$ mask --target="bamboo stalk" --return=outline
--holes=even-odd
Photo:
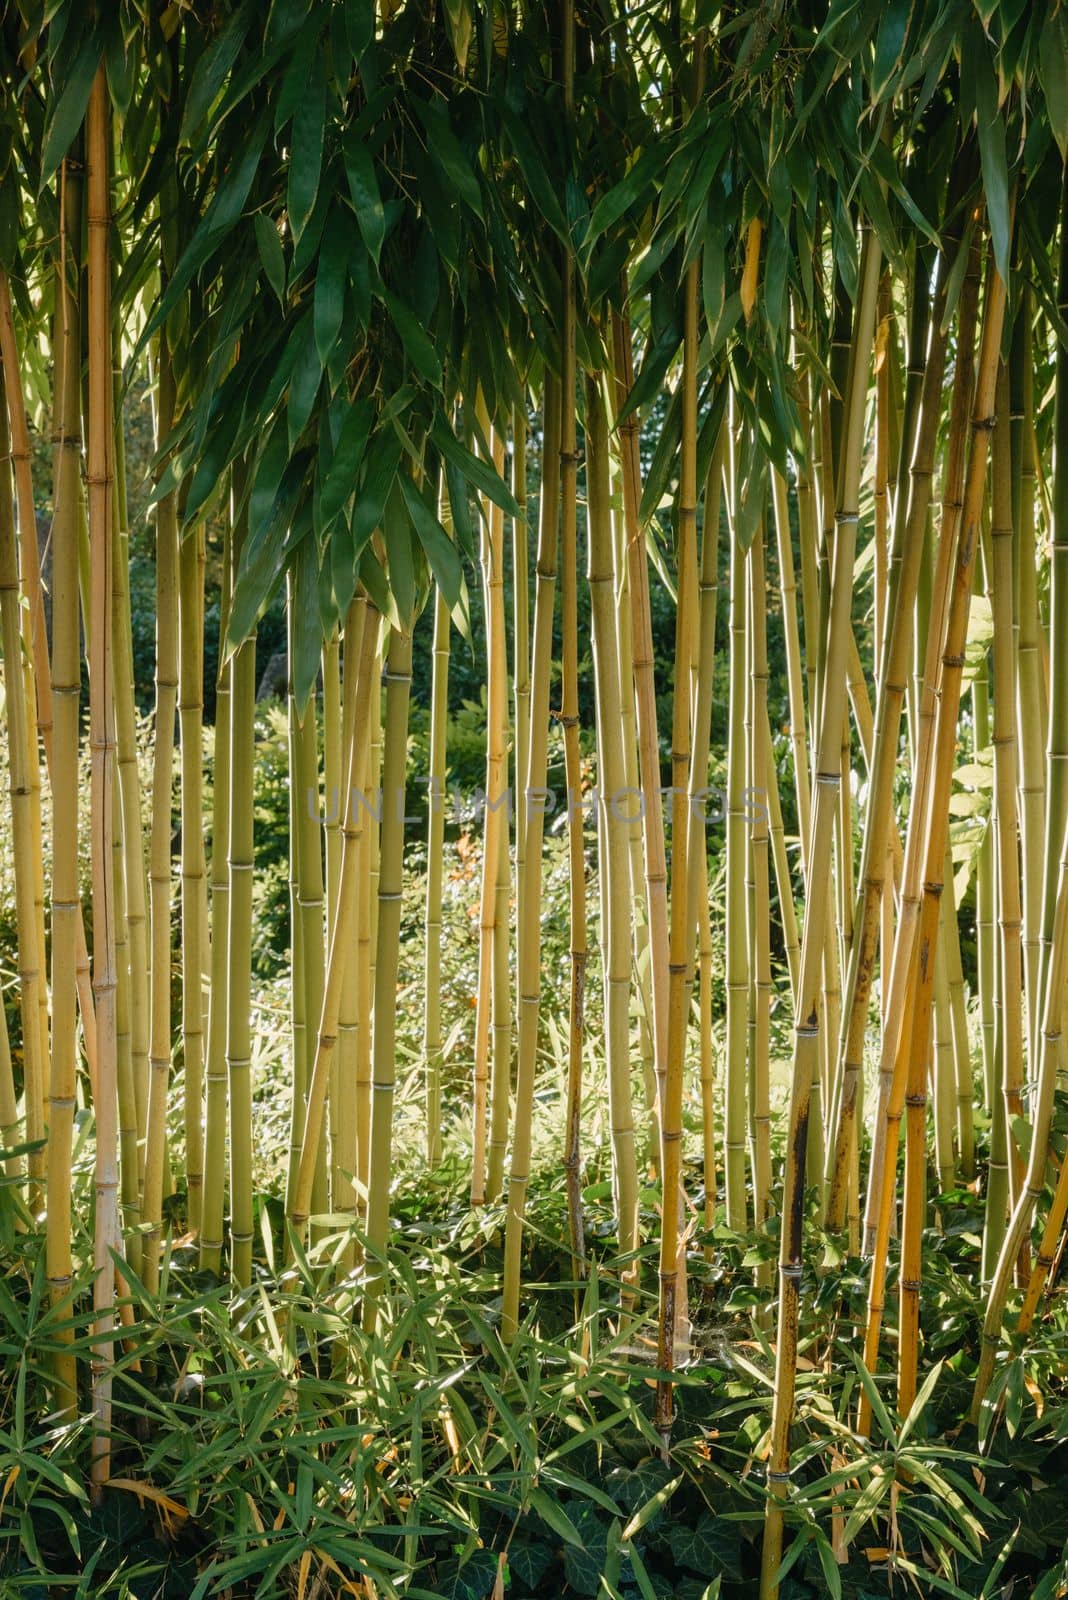
[[[615,587],[617,581],[609,501],[609,444],[606,406],[600,375],[589,375],[585,386],[586,472],[589,541],[587,574],[590,592],[598,742],[598,800],[604,893],[602,904],[605,1043],[619,1253],[626,1263],[623,1272],[625,1298],[636,1277],[635,1253],[638,1246],[638,1190],[630,1058],[631,919],[630,908],[629,812],[624,796],[625,782]]]
[[[994,423],[997,365],[1005,303],[1005,287],[995,270],[989,278],[977,372],[969,454],[954,571],[950,593],[933,745],[931,789],[926,832],[923,894],[916,936],[916,975],[912,998],[913,1017],[906,1097],[909,1121],[906,1140],[905,1199],[902,1228],[901,1297],[898,1345],[898,1404],[901,1416],[907,1415],[915,1398],[918,1346],[924,1170],[926,1073],[934,963],[949,817],[949,801],[955,750],[968,617],[985,488],[989,437]]]
[[[20,1014],[23,1052],[24,1137],[27,1142],[43,1138],[44,1081],[46,1065],[41,1053],[40,994],[46,980],[38,938],[30,753],[30,717],[22,668],[22,638],[14,508],[8,462],[9,436],[5,395],[0,391],[0,630],[4,667],[4,706],[8,737],[9,782],[16,911]],[[0,1115],[5,1149],[11,1149],[21,1142],[16,1135],[18,1116],[9,1048],[0,1067]],[[5,1168],[11,1176],[22,1173],[23,1162],[16,1157]],[[6,372],[1,372],[0,390],[6,388]]]
[[[683,288],[682,410],[678,514],[677,585],[672,730],[671,911],[669,937],[669,980],[666,1060],[660,1110],[661,1158],[661,1229],[659,1267],[660,1289],[657,1360],[661,1373],[671,1374],[676,1364],[676,1344],[685,1327],[685,1245],[681,1238],[684,1201],[682,1169],[682,1110],[693,947],[688,867],[689,813],[679,816],[679,803],[688,800],[692,746],[688,673],[694,650],[694,630],[697,593],[697,367],[699,352],[698,297],[699,260],[689,266]],[[673,1398],[670,1377],[661,1377],[657,1385],[655,1419],[666,1454],[673,1418]],[[703,47],[699,37],[694,61],[699,86],[703,79]]]
[[[561,396],[559,383],[547,373],[543,398],[543,444],[535,602],[531,663],[530,725],[525,791],[526,823],[523,866],[518,895],[517,959],[519,1020],[515,1101],[507,1201],[501,1333],[508,1344],[518,1329],[522,1231],[530,1169],[540,991],[542,864],[550,684],[557,562],[560,476]]]
[[[642,813],[654,1062],[657,1085],[657,1123],[659,1129],[667,1044],[668,942],[667,869],[663,814],[648,565],[644,531],[640,523],[641,479],[638,418],[632,410],[619,424],[628,583],[632,615],[633,673],[638,731],[639,778],[644,801]],[[633,355],[629,327],[622,317],[612,315],[615,409],[621,411],[634,385]]]
[[[471,1205],[482,1206],[487,1198],[487,1144],[490,1077],[490,1040],[498,957],[498,879],[501,854],[507,859],[508,807],[506,733],[508,695],[505,626],[503,513],[495,504],[485,504],[480,559],[486,620],[487,675],[487,752],[479,931],[479,966],[473,1089],[473,1143]],[[481,420],[498,473],[503,466],[503,442],[482,409]],[[503,1168],[504,1152],[498,1140],[494,1150],[494,1176]],[[500,1137],[501,1114],[498,1108],[495,1128]],[[499,1102],[502,1090],[498,1075],[496,1098]],[[492,1181],[488,1186],[490,1198],[494,1192]]]
[[[364,1328],[371,1333],[375,1328],[389,1224],[389,1195],[392,1160],[392,1121],[396,1072],[395,1039],[405,816],[405,782],[412,647],[411,620],[392,629],[385,674],[386,702],[383,749],[383,811],[381,824],[376,959],[374,981],[374,1021],[367,1213],[367,1239],[374,1258],[368,1274],[363,1311]]]
[[[827,898],[819,894],[811,899],[804,927],[787,1134],[779,1266],[780,1289],[767,1502],[760,1586],[761,1600],[776,1600],[782,1552],[784,1517],[783,1498],[789,1475],[789,1435],[795,1392],[803,1214],[809,1113],[815,1060],[819,1049],[819,990],[826,925]],[[865,392],[873,338],[880,259],[880,249],[871,232],[864,233],[861,272],[846,389],[827,644],[819,727],[809,862],[811,883],[827,882],[840,771],[841,729],[845,706],[845,664],[849,632],[858,511]]]
[[[445,813],[446,743],[450,646],[450,609],[440,589],[435,596],[428,801],[427,879],[425,908],[424,1027],[423,1040],[426,1087],[426,1130],[428,1166],[433,1172],[441,1162],[442,1069],[443,1051],[441,1012],[442,897]],[[438,512],[446,517],[447,492],[443,483]]]
[[[855,1143],[865,1034],[880,922],[879,909],[885,896],[894,781],[902,709],[905,699],[914,607],[920,576],[929,509],[947,344],[943,325],[946,291],[942,273],[930,318],[930,335],[923,366],[922,389],[906,498],[903,483],[898,488],[889,578],[888,620],[883,635],[883,654],[879,671],[873,753],[859,873],[860,897],[854,920],[855,933],[846,980],[836,1074],[836,1100],[831,1120],[833,1137],[828,1143],[826,1224],[833,1229],[843,1226],[849,1153]],[[970,275],[961,294],[961,347],[967,348],[978,282]],[[883,949],[884,990],[892,951]],[[884,1032],[888,1028],[889,1003],[884,992]]]
[[[203,987],[205,955],[203,940],[207,887],[203,823],[203,565],[200,556],[205,534],[200,527],[182,540],[179,553],[179,717],[181,756],[181,888],[182,1045],[184,1068],[186,1171],[190,1231],[200,1234],[204,1176],[204,1079],[205,1013]]]
[[[251,1068],[251,968],[252,898],[254,863],[254,756],[255,634],[251,634],[232,654],[230,667],[228,880],[226,1059],[229,1120],[230,1175],[230,1263],[232,1278],[240,1289],[251,1284],[253,1229],[253,1150]],[[231,593],[248,524],[245,466],[243,462],[234,465],[232,486]]]
[[[359,800],[365,789],[370,747],[364,738],[352,738],[344,791],[342,842],[337,907],[326,968],[314,1059],[309,1077],[300,1159],[289,1212],[293,1227],[299,1234],[307,1221],[317,1172],[328,1086],[338,1034],[339,1013],[346,970],[351,957],[352,934],[358,910],[360,841],[363,830],[363,810]],[[367,726],[374,674],[374,660],[378,639],[378,612],[368,604],[362,626],[356,675],[354,727],[359,730]]]
[[[71,1176],[77,1069],[75,978],[79,905],[78,860],[78,765],[80,681],[78,563],[80,503],[79,392],[80,315],[77,297],[70,285],[77,280],[82,181],[74,162],[64,161],[60,181],[60,257],[56,278],[57,295],[55,369],[52,636],[53,773],[52,960],[52,1055],[48,1115],[46,1272],[53,1306],[61,1306],[70,1292],[73,1268],[71,1242]],[[57,1350],[54,1359],[55,1409],[64,1420],[72,1419],[76,1404],[76,1366],[70,1348],[72,1333],[69,1328],[56,1330]]]
[[[150,842],[151,963],[150,968],[150,1068],[142,1213],[145,1230],[142,1242],[142,1276],[149,1293],[157,1291],[166,1141],[166,1122],[171,1060],[171,852],[175,721],[178,693],[178,532],[175,494],[162,495],[157,507],[155,727]],[[155,433],[158,450],[171,431],[175,420],[175,382],[165,336],[160,335]]]
[[[229,946],[231,876],[229,864],[230,792],[230,717],[232,662],[225,654],[233,564],[231,520],[225,521],[219,611],[219,665],[216,686],[216,710],[213,742],[211,844],[211,922],[208,1021],[205,1080],[204,1184],[201,1217],[200,1268],[218,1275],[221,1269],[224,1231],[227,1161],[228,1082],[226,1059],[228,1016]]]
[[[99,66],[91,89],[86,120],[88,256],[88,397],[87,479],[91,556],[90,677],[91,815],[93,939],[93,983],[97,1052],[94,1110],[96,1128],[94,1246],[94,1344],[91,1357],[94,1428],[91,1449],[91,1498],[99,1505],[110,1473],[115,1266],[113,1258],[119,1247],[118,1188],[115,921],[113,870],[113,777],[115,742],[111,612],[112,596],[112,332],[109,251],[110,204],[108,94],[104,66]]]
[[[999,1005],[996,1058],[1000,1093],[1004,1096],[1009,1161],[1010,1201],[1014,1207],[1022,1191],[1026,1162],[1012,1126],[1023,1114],[1023,992],[1022,911],[1016,786],[1017,766],[1015,648],[1013,633],[1013,528],[1008,374],[1003,365],[999,375],[997,404],[999,423],[993,442],[989,585],[993,630],[993,732],[999,962],[999,979],[996,1001]],[[1020,1271],[1029,1271],[1024,1259]]]

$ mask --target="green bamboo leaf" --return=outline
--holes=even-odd
[[[530,1489],[528,1498],[531,1507],[544,1522],[568,1545],[579,1550],[583,1549],[583,1541],[577,1529],[558,1501],[539,1488]]]
[[[364,475],[359,491],[352,522],[353,536],[358,552],[371,535],[381,524],[388,496],[400,464],[401,452],[395,437],[390,431],[380,431],[375,435],[368,453]]]
[[[46,127],[41,162],[41,188],[52,177],[69,149],[84,121],[93,80],[101,58],[101,44],[94,30],[90,29],[65,75]]]
[[[587,265],[595,242],[617,222],[640,199],[651,199],[654,181],[661,159],[659,151],[654,148],[647,148],[639,156],[622,179],[599,198],[592,212],[583,243],[583,254]]]
[[[344,156],[347,179],[358,226],[373,261],[378,265],[385,234],[385,216],[373,160],[370,153],[360,139],[351,136],[346,140]]]
[[[406,355],[418,374],[435,388],[440,389],[442,382],[442,372],[438,355],[431,340],[419,324],[418,320],[397,296],[383,289],[382,298],[403,344]]]
[[[251,6],[246,3],[239,6],[197,62],[190,81],[178,137],[179,144],[191,144],[195,136],[203,131],[201,127],[239,54],[248,32],[251,18]]]
[[[262,212],[257,212],[253,219],[259,253],[265,276],[283,308],[285,301],[286,275],[285,255],[277,229],[271,219]]]
[[[503,122],[532,201],[544,219],[563,242],[569,241],[567,223],[557,195],[528,127],[521,117],[506,109],[503,113]]]
[[[320,492],[320,508],[321,527],[324,534],[330,529],[353,490],[362,464],[373,415],[371,402],[362,398],[351,406],[341,426],[328,474]]]
[[[912,6],[912,0],[892,0],[883,8],[876,37],[874,60],[871,73],[871,96],[874,104],[879,104],[891,87],[896,72],[900,65]]]
[[[976,122],[987,213],[997,270],[1005,283],[1009,280],[1011,228],[1008,173],[1004,122],[999,111],[995,75],[981,31],[976,27],[968,31],[962,59],[962,79],[970,77],[974,91]]]
[[[328,216],[319,257],[314,296],[314,326],[315,340],[321,364],[325,367],[336,344],[343,320],[350,240],[343,222],[343,208],[333,207]]]
[[[312,314],[306,314],[292,336],[297,345],[287,404],[287,416],[289,445],[291,452],[306,426],[316,402],[322,376],[322,361],[317,349]]]
[[[404,498],[416,536],[425,553],[436,583],[451,611],[458,612],[463,619],[461,631],[466,637],[469,633],[466,591],[462,568],[457,551],[445,530],[407,473],[402,473],[399,478]]]
[[[511,517],[521,516],[520,509],[510,490],[491,463],[476,456],[457,440],[451,428],[445,420],[439,416],[431,428],[431,438],[444,457],[458,468],[465,478],[475,489],[484,494]]]
[[[1063,161],[1068,161],[1068,10],[1063,3],[1054,8],[1046,19],[1040,38],[1038,61],[1038,72],[1045,96],[1050,126]]]
[[[480,219],[484,217],[481,195],[478,182],[468,159],[451,127],[445,104],[440,100],[426,101],[416,98],[413,103],[416,111],[427,133],[429,151],[434,161],[440,164],[456,193]]]
[[[293,116],[287,197],[287,207],[294,239],[298,241],[313,212],[318,194],[322,166],[325,117],[325,85],[321,58],[317,57],[311,78]]]
[[[303,718],[318,675],[322,643],[318,594],[319,562],[315,538],[310,526],[292,557],[292,598],[293,678],[297,712]],[[298,1521],[301,1493],[301,1477],[298,1469]],[[309,1481],[307,1488],[309,1504],[311,1490]]]

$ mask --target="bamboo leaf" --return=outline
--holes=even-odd
[[[193,142],[209,112],[241,50],[249,30],[251,7],[246,3],[239,6],[197,62],[190,81],[178,137],[179,144]]]
[[[382,297],[402,342],[406,355],[417,372],[436,389],[441,389],[442,375],[440,360],[432,342],[413,314],[399,298],[383,288]]]
[[[984,37],[977,26],[968,30],[962,60],[962,79],[970,77],[973,90],[982,175],[991,237],[997,269],[1004,282],[1009,280],[1011,226],[1005,128],[999,109],[994,70],[987,53]]]
[[[82,42],[74,59],[66,73],[59,95],[55,102],[46,128],[41,159],[41,188],[52,177],[67,153],[84,121],[91,88],[101,56],[101,45],[92,27]]]
[[[285,303],[286,269],[284,253],[277,229],[269,217],[258,211],[253,219],[259,253],[265,276],[283,308]]]
[[[1063,162],[1068,161],[1068,10],[1062,2],[1051,10],[1042,29],[1038,57],[1038,73],[1045,94],[1050,126]]]
[[[425,553],[436,582],[452,612],[459,611],[463,621],[461,630],[466,637],[469,632],[466,592],[462,568],[456,548],[412,480],[406,473],[402,473],[399,480],[416,535]]]
[[[431,438],[443,455],[458,468],[468,482],[477,490],[485,495],[509,515],[515,517],[523,515],[507,485],[490,462],[476,456],[457,440],[450,426],[438,415],[431,429]]]
[[[346,139],[344,157],[347,179],[357,222],[368,251],[377,267],[385,234],[385,215],[373,159],[367,148],[357,136]]]
[[[298,241],[313,212],[318,194],[323,155],[325,114],[325,85],[321,61],[317,60],[304,94],[298,104],[293,117],[287,200],[287,207],[294,240]]]
[[[328,216],[319,257],[314,296],[314,323],[315,341],[321,365],[325,367],[337,341],[343,318],[350,241],[336,206]]]

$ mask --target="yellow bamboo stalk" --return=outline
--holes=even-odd
[[[697,366],[699,353],[698,286],[699,261],[688,267],[683,289],[683,353],[681,383],[682,398],[672,748],[671,915],[670,919],[667,1047],[660,1108],[661,1160],[661,1229],[659,1263],[660,1283],[657,1360],[662,1376],[657,1383],[655,1419],[666,1452],[673,1418],[671,1373],[675,1365],[677,1340],[685,1319],[685,1254],[680,1239],[683,1218],[682,1159],[682,1114],[692,946],[687,858],[689,842],[688,814],[679,815],[679,808],[688,798],[692,744],[689,693],[689,670],[694,648],[695,603],[697,594]],[[700,80],[704,49],[698,44],[697,69]]]
[[[207,886],[203,823],[203,568],[200,557],[205,532],[200,527],[182,540],[179,556],[179,719],[181,750],[181,915],[182,1043],[184,1070],[186,1173],[189,1230],[200,1233],[204,1177],[204,950],[203,939]]]
[[[638,1192],[631,1076],[630,1035],[631,944],[629,810],[624,796],[626,772],[623,747],[615,585],[617,581],[610,514],[607,409],[600,375],[590,375],[586,383],[586,474],[589,530],[588,561],[598,740],[598,808],[603,859],[604,900],[602,905],[605,1038],[613,1164],[614,1195],[620,1256],[633,1258],[638,1246]],[[627,1289],[636,1279],[637,1261],[630,1259],[622,1270]]]
[[[498,884],[501,854],[507,858],[508,813],[506,729],[508,692],[505,629],[503,511],[488,500],[483,508],[480,557],[486,625],[487,675],[487,751],[479,930],[479,965],[474,1059],[471,1205],[482,1206],[496,1191],[492,1179],[488,1184],[486,1167],[490,1076],[490,1043],[494,998],[499,986]],[[503,1158],[500,1099],[502,1092],[500,1062],[496,1061],[494,1173],[498,1187]],[[489,443],[494,466],[499,474],[504,462],[504,443],[496,429],[491,429],[485,407],[480,405],[480,423]],[[507,1103],[507,1073],[503,1092]]]
[[[45,1062],[41,1056],[40,993],[46,979],[38,937],[30,765],[30,718],[22,666],[23,643],[14,510],[8,460],[9,437],[5,396],[0,392],[0,636],[4,665],[4,705],[8,737],[9,783],[16,910],[20,1013],[23,1055],[23,1084],[26,1140],[42,1139]],[[10,1149],[20,1142],[15,1133],[18,1120],[9,1048],[0,1066],[0,1110],[5,1148]],[[24,1167],[20,1158],[7,1162],[9,1176],[20,1174]],[[6,387],[6,375],[0,376],[0,390]]]
[[[450,617],[448,604],[440,590],[436,590],[432,658],[431,712],[428,799],[427,878],[424,926],[425,930],[424,986],[425,1012],[423,1040],[426,1084],[426,1130],[428,1167],[433,1171],[440,1165],[442,1149],[441,1123],[443,1046],[441,1016],[442,895],[444,858],[446,747],[450,645]],[[443,476],[438,515],[447,514],[447,489]]]
[[[924,884],[916,937],[916,977],[912,996],[913,1018],[906,1100],[910,1124],[907,1129],[898,1347],[898,1405],[902,1417],[909,1412],[916,1393],[926,1128],[924,1109],[934,958],[949,819],[949,806],[968,618],[985,487],[989,438],[995,415],[995,385],[1005,303],[1005,287],[995,270],[988,280],[982,339],[977,367],[971,441],[947,620],[932,754],[932,778],[924,855]]]
[[[76,292],[82,182],[79,168],[65,160],[60,177],[60,257],[56,278],[57,305],[55,354],[52,639],[53,766],[52,965],[52,1064],[48,1105],[46,1271],[53,1305],[61,1306],[70,1291],[72,1275],[71,1226],[71,1177],[77,1066],[75,983],[79,897],[78,868],[78,743],[80,687],[78,561],[80,503],[79,392],[80,315]],[[76,1370],[69,1328],[55,1333],[58,1349],[54,1358],[55,1410],[66,1420],[73,1416],[76,1404]]]
[[[254,759],[255,633],[234,650],[231,660],[229,749],[229,883],[227,953],[226,1063],[229,1107],[230,1161],[230,1272],[238,1287],[248,1287],[252,1273],[253,1215],[253,1159],[251,1064],[251,948],[254,857]],[[244,463],[233,469],[232,500],[231,591],[247,529]]]
[[[383,810],[380,834],[371,1107],[367,1196],[367,1239],[375,1258],[385,1256],[389,1224],[389,1196],[392,1162],[392,1124],[396,1071],[395,1038],[405,815],[405,783],[412,648],[411,619],[402,626],[392,628],[385,675],[386,699],[383,752]],[[375,1330],[382,1275],[376,1259],[369,1268],[363,1312],[364,1327],[369,1333]]]
[[[619,425],[628,582],[632,612],[633,672],[638,730],[639,778],[644,801],[642,812],[654,1062],[657,1084],[657,1127],[666,1067],[669,945],[666,851],[665,847],[648,565],[644,529],[640,522],[641,476],[638,417],[633,411]],[[634,384],[633,356],[629,326],[622,317],[612,314],[616,411],[621,410]]]
[[[114,684],[112,662],[112,411],[113,366],[108,233],[110,224],[109,101],[104,66],[100,64],[91,89],[86,121],[88,257],[88,400],[87,478],[91,564],[90,649],[91,835],[92,851],[93,975],[97,1052],[95,1096],[94,1338],[91,1365],[94,1425],[91,1449],[91,1487],[94,1501],[99,1504],[110,1472],[115,1271],[114,1254],[119,1249],[118,1195],[115,915],[113,869]]]
[[[230,780],[230,714],[232,663],[225,655],[224,644],[228,625],[232,560],[230,515],[225,518],[219,613],[219,666],[216,687],[216,711],[213,737],[211,851],[211,924],[207,1046],[205,1064],[204,1184],[201,1216],[200,1265],[203,1270],[219,1275],[223,1251],[227,1160],[228,1087],[226,1053],[228,1003],[230,874],[229,865]]]
[[[365,789],[369,747],[362,737],[352,738],[343,799],[342,843],[336,912],[325,973],[315,1055],[310,1073],[299,1165],[289,1213],[294,1229],[300,1233],[308,1219],[317,1169],[331,1067],[337,1042],[339,1014],[345,976],[351,957],[352,935],[358,910],[359,890],[359,848],[365,811],[358,798]],[[354,723],[356,730],[366,727],[371,697],[379,615],[375,608],[368,604],[360,635]]]
[[[789,1435],[795,1392],[804,1191],[812,1083],[819,1049],[819,992],[827,919],[827,896],[817,894],[810,899],[804,927],[787,1132],[779,1266],[780,1286],[767,1505],[761,1571],[760,1600],[776,1600],[782,1552],[785,1489],[789,1476]],[[863,241],[858,296],[844,399],[843,431],[826,646],[809,857],[811,884],[827,883],[840,771],[842,717],[845,712],[845,666],[850,628],[865,399],[873,338],[881,249],[869,230]]]
[[[547,373],[543,398],[543,445],[534,621],[531,661],[530,725],[527,769],[524,779],[526,814],[523,869],[519,885],[517,929],[518,1047],[511,1157],[508,1182],[501,1331],[505,1343],[512,1341],[518,1328],[522,1232],[530,1170],[540,991],[542,854],[546,799],[545,786],[559,518],[561,395],[559,382]]]
[[[173,493],[162,496],[157,506],[155,726],[150,841],[151,964],[150,969],[150,1067],[142,1219],[145,1229],[142,1241],[142,1277],[150,1294],[157,1289],[166,1149],[166,1123],[171,1061],[171,854],[175,717],[178,693],[178,535],[176,498]],[[160,335],[155,429],[158,450],[171,431],[175,420],[175,383],[165,336]]]

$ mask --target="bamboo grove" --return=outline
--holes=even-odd
[[[57,1321],[73,1295],[71,1172],[76,1127],[90,1116],[95,1172],[93,1361],[55,1360],[54,1411],[93,1413],[93,1485],[108,1483],[113,1351],[137,1332],[131,1283],[155,1295],[177,1199],[205,1270],[232,1281],[235,1303],[262,1276],[255,1195],[253,892],[257,872],[256,627],[270,601],[286,596],[290,821],[289,1250],[332,1227],[337,1293],[370,1334],[391,1291],[389,1249],[402,909],[413,843],[426,848],[421,1090],[428,1167],[459,1120],[470,1132],[467,1199],[503,1229],[502,1341],[529,1315],[523,1273],[549,986],[564,985],[567,1026],[558,1082],[573,1275],[586,1272],[583,1111],[593,1074],[607,1096],[618,1318],[640,1329],[656,1285],[656,1428],[671,1451],[673,1371],[690,1353],[693,1272],[714,1250],[715,1227],[779,1242],[752,1269],[776,1363],[761,1596],[778,1594],[789,1493],[800,1304],[813,1275],[810,1223],[866,1261],[869,1311],[856,1345],[906,1417],[925,1377],[918,1308],[937,1196],[967,1182],[985,1194],[986,1329],[973,1392],[977,1417],[998,1371],[1005,1332],[1037,1317],[1068,1214],[1068,1172],[1054,1135],[1068,977],[1068,15],[1059,4],[546,5],[280,0],[267,7],[24,4],[3,6],[0,143],[0,605],[18,974],[0,1048],[0,1122],[22,1230],[42,1230]],[[484,669],[484,808],[478,833],[477,978],[459,1097],[445,1069],[441,939],[446,806],[408,817],[415,778],[440,797],[448,781],[449,664],[464,652]],[[150,775],[139,760],[130,590],[129,415],[146,384],[151,395],[155,642]],[[561,974],[542,959],[550,751],[560,739],[564,766],[569,961]],[[412,696],[430,707],[429,769],[408,762]],[[667,595],[674,615],[671,673],[658,672],[653,625]],[[786,704],[769,703],[769,644],[785,663]],[[432,681],[413,684],[413,640],[431,637]],[[710,760],[726,773],[722,821],[710,821]],[[78,837],[82,754],[90,770],[89,827]],[[725,874],[710,877],[710,829],[722,826]],[[975,975],[961,895],[975,903]]]

